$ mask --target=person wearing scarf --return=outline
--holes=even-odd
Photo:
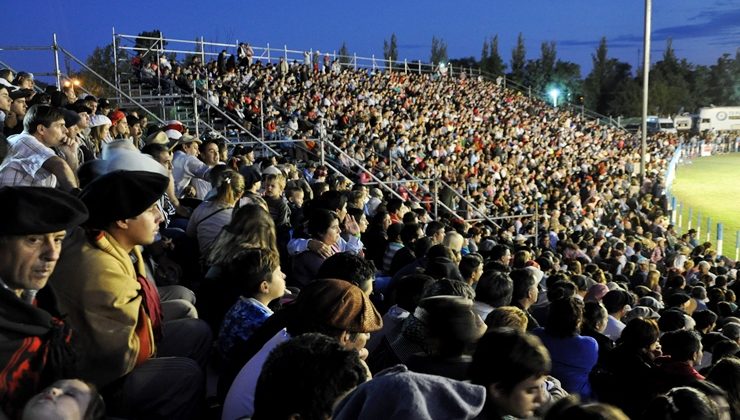
[[[74,376],[76,372],[76,355],[72,347],[74,334],[58,310],[54,293],[46,285],[57,263],[66,231],[83,222],[88,214],[83,203],[68,193],[45,187],[2,187],[0,191],[0,202],[5,203],[0,209],[0,276],[0,411],[10,416],[16,416],[30,397],[58,379]]]

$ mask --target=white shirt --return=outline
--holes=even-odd
[[[622,331],[625,327],[625,324],[611,315],[609,314],[606,328],[603,333],[605,335],[615,342],[620,338]]]
[[[31,134],[25,132],[9,137],[7,141],[10,147],[7,156],[0,166],[0,186],[38,186],[55,188],[57,184],[57,177],[42,167],[47,159],[56,156],[53,150],[43,144]]]
[[[205,179],[210,169],[206,164],[195,157],[179,150],[174,153],[173,162],[173,174],[175,185],[175,191],[178,196],[182,195],[182,192],[189,184],[192,178],[198,178]]]
[[[259,352],[248,361],[238,374],[231,386],[224,402],[221,420],[233,420],[245,417],[251,417],[254,413],[254,398],[257,382],[263,366],[271,351],[280,344],[287,341],[291,338],[288,334],[286,330],[283,329],[274,336],[261,348]]]

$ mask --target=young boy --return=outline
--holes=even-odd
[[[232,359],[232,355],[252,334],[274,312],[267,306],[272,300],[282,297],[285,291],[285,276],[280,269],[279,255],[267,250],[255,248],[247,248],[237,254],[228,267],[228,276],[241,296],[225,315],[218,338],[217,346],[222,357],[226,360]]]

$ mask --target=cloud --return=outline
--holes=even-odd
[[[686,24],[676,25],[652,30],[652,42],[659,42],[671,38],[675,40],[704,38],[710,45],[731,46],[740,45],[740,9],[735,10],[717,9],[715,10],[705,10],[690,18]],[[634,48],[642,45],[643,39],[642,35],[631,35],[625,34],[607,39],[609,48]],[[597,47],[600,40],[563,40],[558,42],[558,46],[571,47]]]
[[[740,26],[737,25],[740,20],[740,9],[734,10],[705,10],[688,20],[696,23],[690,23],[662,28],[653,31],[653,38],[658,40],[670,38],[677,39],[710,38],[724,38],[728,36],[732,37],[736,42],[740,41]]]

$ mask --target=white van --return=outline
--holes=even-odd
[[[698,113],[695,117],[694,124],[694,130],[701,132],[708,130],[715,131],[723,131],[740,130],[740,106],[733,106],[731,107],[720,107],[700,108]]]

